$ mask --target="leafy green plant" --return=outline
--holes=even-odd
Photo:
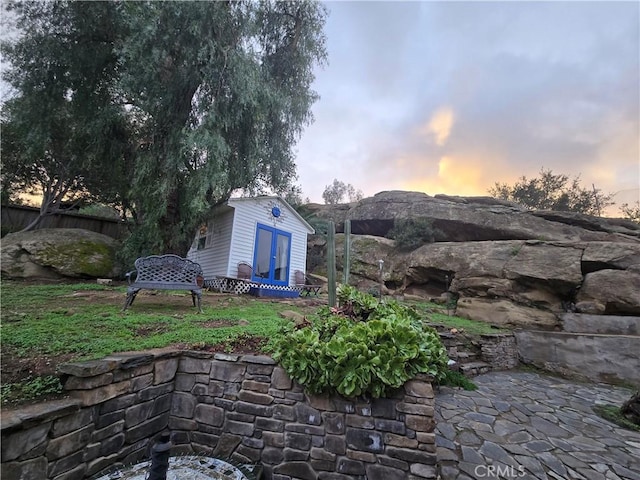
[[[465,390],[472,391],[478,389],[477,385],[468,378],[458,371],[451,370],[447,370],[439,381],[439,385],[455,387],[460,387]]]
[[[321,308],[318,319],[310,325],[299,329],[289,325],[273,345],[273,358],[280,363],[290,376],[313,393],[335,391],[348,398],[366,395],[376,398],[384,396],[419,373],[431,374],[437,379],[442,377],[447,368],[446,352],[436,331],[423,325],[416,311],[394,301],[382,302],[347,285],[341,285],[338,290],[339,308]]]

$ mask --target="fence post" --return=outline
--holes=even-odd
[[[345,285],[349,285],[350,265],[351,225],[350,220],[346,220],[344,224],[344,254],[343,277],[343,282]]]
[[[335,225],[333,221],[328,221],[327,244],[327,267],[328,289],[328,302],[330,307],[336,307],[336,266],[335,243]]]

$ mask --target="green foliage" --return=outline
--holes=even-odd
[[[22,35],[13,36],[2,44],[2,52],[10,67],[3,77],[13,88],[14,96],[5,102],[2,111],[2,184],[12,192],[25,192],[41,195],[41,216],[28,228],[32,228],[43,216],[65,209],[67,205],[101,195],[114,200],[112,186],[123,178],[123,156],[127,145],[123,133],[125,126],[120,102],[112,102],[109,85],[117,68],[117,58],[114,54],[114,32],[118,30],[116,2],[6,2],[3,7],[13,11]]]
[[[326,56],[323,28],[327,10],[317,1],[291,2],[88,2],[58,1],[54,2],[7,2],[8,8],[14,10],[22,35],[10,38],[2,47],[9,69],[5,78],[17,93],[3,111],[3,190],[40,189],[47,212],[70,196],[98,195],[103,203],[116,206],[134,221],[134,230],[123,251],[126,261],[151,253],[186,253],[195,231],[211,209],[227,200],[234,191],[260,192],[269,189],[279,191],[295,177],[293,146],[312,117],[311,107],[318,95],[312,90],[314,65],[324,63]]]
[[[621,427],[632,431],[636,431],[640,432],[640,426],[632,422],[623,415],[619,406],[613,405],[596,405],[592,408],[599,416],[607,420],[616,424]]]
[[[110,206],[102,204],[92,204],[80,208],[79,213],[83,215],[86,215],[116,220],[120,218],[120,214],[117,210]]]
[[[460,372],[448,369],[444,374],[438,384],[445,386],[458,387],[465,389],[463,390],[472,391],[477,390],[478,386]]]
[[[18,400],[22,401],[35,399],[49,395],[55,395],[61,393],[63,389],[58,377],[51,375],[36,377],[31,378],[24,382],[18,383],[3,383],[0,388],[0,403],[4,405]]]
[[[323,308],[319,313],[320,319],[313,322],[311,326],[297,329],[290,325],[274,345],[273,358],[280,363],[290,376],[312,392],[335,391],[346,397],[366,395],[376,398],[384,396],[419,373],[426,373],[440,379],[447,368],[447,355],[436,331],[423,325],[416,311],[392,301],[382,302],[347,285],[342,285],[338,290],[339,308]]]
[[[452,315],[447,315],[447,305],[419,302],[408,302],[408,304],[420,314],[428,323],[443,325],[450,328],[455,328],[462,332],[465,332],[472,335],[477,335],[508,332],[508,329],[498,328],[485,322],[472,320]]]
[[[361,200],[363,197],[362,191],[356,189],[350,184],[346,184],[336,179],[334,179],[332,184],[326,186],[323,192],[322,197],[326,204],[332,205],[342,203],[346,197],[350,203]]]
[[[298,211],[301,215],[314,230],[316,235],[320,235],[326,237],[328,234],[329,225],[329,221],[325,219],[317,217],[315,214],[310,212],[306,206],[302,206]],[[320,263],[325,263],[323,258]]]
[[[285,201],[300,214],[304,217],[305,213],[305,204],[311,203],[309,197],[303,197],[303,192],[301,186],[295,184],[291,184],[285,186],[276,193],[285,199]]]
[[[394,222],[394,227],[387,234],[388,237],[395,240],[397,248],[401,250],[408,251],[413,250],[427,243],[433,243],[439,235],[438,230],[433,228],[433,221],[427,218],[419,217],[418,218],[396,219]]]
[[[494,187],[489,189],[489,193],[496,198],[512,201],[530,209],[563,211],[587,214],[599,216],[606,207],[613,204],[611,194],[604,194],[594,186],[590,189],[581,187],[577,176],[571,182],[568,176],[562,174],[554,175],[551,170],[546,170],[542,167],[539,178],[528,179],[523,175],[512,187],[505,184],[495,183]]]

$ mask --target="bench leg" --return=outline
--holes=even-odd
[[[193,304],[195,307],[196,305],[198,309],[198,313],[202,313],[201,300],[201,296],[203,295],[199,292],[191,291]]]
[[[139,290],[135,290],[133,291],[128,291],[122,311],[124,311],[129,307],[132,305]]]

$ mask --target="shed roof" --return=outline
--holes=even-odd
[[[258,196],[256,197],[236,197],[228,199],[227,205],[235,209],[234,204],[245,202],[254,202],[258,200],[276,200],[282,204],[307,230],[309,234],[314,234],[315,232],[314,228],[289,204],[282,197],[278,196]]]

